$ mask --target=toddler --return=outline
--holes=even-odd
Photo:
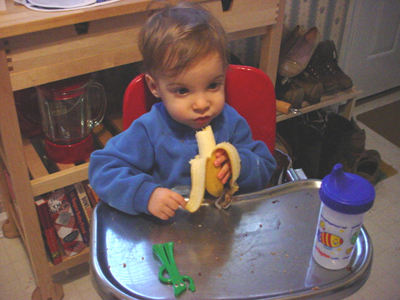
[[[109,140],[104,149],[93,152],[90,159],[89,174],[90,183],[101,199],[113,207],[130,214],[148,213],[167,221],[179,207],[185,208],[186,202],[182,196],[171,189],[177,186],[191,186],[190,162],[199,152],[195,132],[211,124],[217,144],[224,141],[232,144],[236,147],[241,159],[241,172],[237,181],[241,193],[256,191],[266,187],[276,166],[276,162],[265,144],[260,141],[254,141],[248,123],[231,107],[225,103],[224,85],[227,67],[227,35],[216,18],[204,8],[197,4],[184,2],[176,5],[165,3],[151,15],[141,30],[139,37],[139,45],[146,71],[145,80],[154,96],[161,98],[162,102],[155,104],[150,111],[134,121],[128,129]],[[229,158],[222,149],[213,164],[223,166],[217,177],[225,184],[231,175]]]

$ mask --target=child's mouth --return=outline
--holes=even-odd
[[[201,117],[196,119],[195,118],[195,122],[199,124],[207,123],[210,119],[210,117]]]

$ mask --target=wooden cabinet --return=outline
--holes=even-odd
[[[32,11],[20,5],[14,4],[12,0],[6,0],[6,10],[0,12],[0,93],[1,97],[0,122],[0,150],[1,158],[10,175],[16,201],[11,200],[10,192],[4,193],[10,206],[8,216],[18,229],[27,250],[38,287],[32,295],[32,299],[61,299],[63,294],[62,287],[52,282],[52,275],[89,260],[89,253],[87,249],[55,266],[48,262],[33,198],[35,196],[87,179],[88,163],[77,166],[65,165],[58,173],[48,174],[35,157],[35,152],[29,142],[21,137],[14,103],[13,92],[19,90],[62,79],[139,61],[141,57],[136,44],[137,34],[146,16],[146,10],[149,0],[125,0],[102,6],[63,12],[44,12]],[[232,40],[255,36],[262,36],[260,66],[273,80],[276,75],[284,12],[284,1],[274,0],[234,0],[229,11],[223,11],[221,0],[197,0],[197,2],[204,2],[221,21]],[[5,189],[4,178],[0,177],[1,183],[0,188]]]

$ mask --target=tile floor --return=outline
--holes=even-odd
[[[367,213],[364,224],[372,238],[374,247],[374,260],[371,274],[367,282],[361,289],[346,300],[400,300],[400,196],[400,173],[376,184],[376,200],[372,209]],[[19,239],[0,238],[0,300],[29,300],[36,286],[25,250]],[[86,263],[55,276],[55,280],[64,286],[64,300],[95,300],[100,299],[91,284],[88,264]],[[360,123],[360,127],[366,129],[367,135],[366,149],[377,149],[385,162],[400,171],[400,149]],[[355,108],[355,115],[392,102],[400,99],[400,88],[385,93],[379,97],[374,97],[373,101],[359,101],[360,105]]]

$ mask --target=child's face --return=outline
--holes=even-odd
[[[219,55],[213,53],[184,70],[183,72],[173,77],[170,77],[161,75],[154,79],[150,75],[146,75],[147,82],[150,89],[155,96],[161,98],[168,112],[173,119],[196,130],[207,126],[214,118],[220,114],[224,106],[225,100],[224,86],[225,82],[225,71],[222,60]]]

